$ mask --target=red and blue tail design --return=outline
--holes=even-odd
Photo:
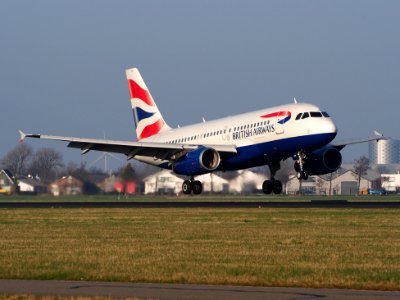
[[[136,133],[138,140],[144,139],[155,135],[170,128],[165,122],[152,97],[137,68],[127,69],[126,72],[134,118],[136,129]]]

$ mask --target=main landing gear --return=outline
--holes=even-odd
[[[283,187],[281,181],[277,180],[274,179],[276,173],[280,168],[280,162],[277,163],[268,165],[270,169],[271,174],[271,178],[270,180],[266,180],[263,182],[262,189],[265,194],[271,194],[272,192],[275,194],[281,194]]]
[[[304,169],[304,160],[306,156],[306,155],[304,151],[299,151],[297,154],[298,160],[295,161],[294,168],[297,173],[296,174],[296,175],[299,180],[304,179],[302,180],[307,180],[309,175],[308,174]]]
[[[195,181],[193,177],[191,177],[190,180],[185,180],[182,185],[182,190],[183,194],[191,194],[193,191],[193,194],[201,194],[203,189],[202,183],[200,181],[196,180]]]

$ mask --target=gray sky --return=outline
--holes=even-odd
[[[171,126],[184,125],[199,122],[204,116],[207,120],[291,102],[294,96],[300,101],[313,103],[328,111],[339,128],[338,139],[369,136],[375,128],[388,136],[399,138],[400,86],[400,1],[204,1],[53,1],[11,1],[0,2],[0,122],[2,130],[0,158],[18,143],[18,128],[30,133],[43,133],[59,135],[102,138],[105,131],[107,138],[127,140],[135,139],[132,115],[124,70],[130,67],[138,66],[164,117]],[[65,161],[81,161],[79,150],[66,148],[65,142],[28,141],[35,148],[49,146],[62,152]],[[367,153],[367,144],[347,147],[343,152],[345,162]],[[100,154],[89,154],[82,159],[90,163]]]

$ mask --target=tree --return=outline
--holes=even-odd
[[[369,164],[369,160],[367,157],[363,156],[362,155],[359,159],[355,160],[354,169],[355,172],[358,176],[358,192],[360,192],[360,185],[361,177],[367,174],[367,172],[370,168]]]
[[[32,147],[25,143],[20,143],[10,151],[2,158],[1,163],[4,168],[9,170],[15,175],[19,175],[24,174],[27,170],[29,162],[32,157],[33,153]]]
[[[79,167],[78,164],[72,161],[71,161],[67,163],[59,173],[59,177],[65,176],[69,176],[74,175],[74,174]]]
[[[55,150],[51,148],[42,148],[37,151],[34,156],[32,162],[30,169],[32,175],[38,175],[42,182],[47,183],[51,180],[57,167],[62,167],[62,157],[60,153]]]
[[[128,163],[127,165],[120,170],[120,176],[123,182],[131,181],[135,179],[136,175],[134,170],[131,164],[132,163]]]

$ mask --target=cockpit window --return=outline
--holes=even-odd
[[[295,119],[297,120],[301,119],[302,113],[299,113],[296,117]]]
[[[322,113],[320,112],[310,112],[311,117],[322,117]]]
[[[322,112],[322,114],[324,117],[329,118],[330,117],[328,113],[326,112]]]
[[[309,117],[309,113],[307,112],[305,112],[302,117],[302,119],[308,118]]]

